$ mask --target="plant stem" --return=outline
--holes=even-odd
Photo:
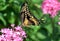
[[[55,25],[54,21],[55,23],[54,18],[51,18],[52,24],[53,31],[52,36],[53,41],[56,41],[56,29]]]

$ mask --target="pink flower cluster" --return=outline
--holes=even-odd
[[[60,10],[60,2],[57,0],[44,0],[41,7],[44,14],[50,14],[51,16],[52,17],[56,16],[58,11]]]
[[[23,38],[26,38],[26,34],[24,30],[19,26],[16,26],[18,27],[15,27],[12,29],[7,28],[1,29],[0,33],[1,31],[2,33],[2,35],[0,35],[0,41],[23,41]]]

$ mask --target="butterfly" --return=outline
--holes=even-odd
[[[28,8],[28,4],[26,3],[25,2],[22,6],[20,14],[22,25],[23,26],[27,26],[27,27],[31,25],[38,25],[39,23],[39,22],[36,17],[31,14]]]

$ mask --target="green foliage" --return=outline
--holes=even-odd
[[[56,24],[59,22],[58,17],[59,19],[59,14],[53,19],[51,19],[49,15],[43,15],[43,13],[40,7],[42,3],[43,0],[36,0],[38,1],[34,0],[25,0],[28,2],[28,6],[30,10],[31,13],[39,20],[40,24],[37,26],[33,26],[33,25],[29,27],[24,27],[22,28],[26,31],[27,35],[27,38],[23,41],[60,41],[60,38],[59,40],[60,37],[59,38],[60,35],[60,25]],[[11,24],[21,25],[21,22],[20,19],[21,21],[20,17],[21,5],[26,1],[24,0],[0,0],[0,29],[4,27],[6,27],[10,25]],[[53,20],[53,21],[52,22],[52,20]]]

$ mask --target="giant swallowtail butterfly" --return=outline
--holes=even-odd
[[[39,23],[39,22],[30,12],[28,8],[27,2],[26,4],[25,2],[22,6],[20,16],[21,16],[22,26],[27,26],[34,25],[38,25]]]

